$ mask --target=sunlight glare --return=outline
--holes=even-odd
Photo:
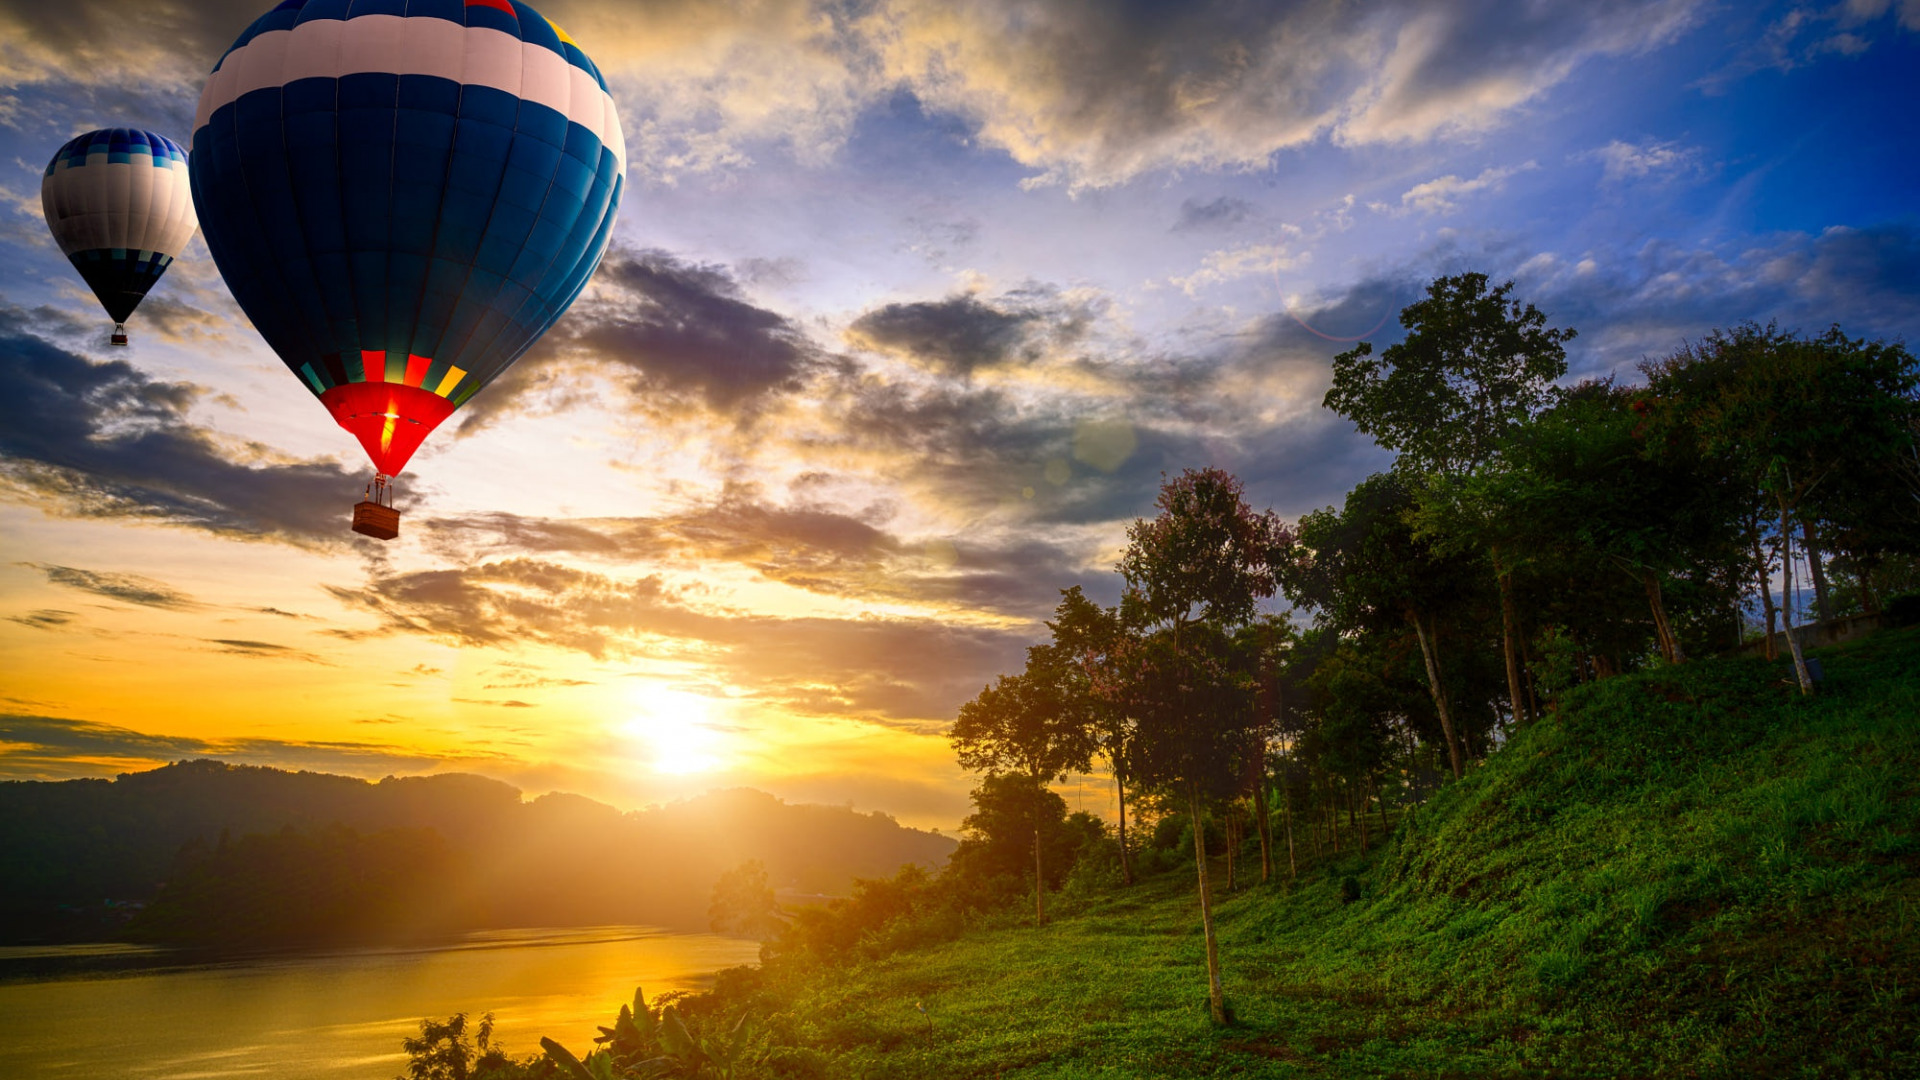
[[[723,751],[728,738],[716,713],[724,703],[693,693],[653,684],[634,691],[636,713],[620,727],[623,734],[635,742],[653,771],[674,776],[715,771],[725,763]]]

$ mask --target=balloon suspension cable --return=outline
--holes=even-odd
[[[392,507],[395,488],[394,478],[382,473],[377,472],[366,488],[366,501],[390,508]]]
[[[129,340],[124,323],[116,323],[110,336],[109,343],[115,346],[125,346],[129,344]]]

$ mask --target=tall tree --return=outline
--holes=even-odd
[[[1481,572],[1476,559],[1442,553],[1428,540],[1415,534],[1412,523],[1420,480],[1398,471],[1369,476],[1349,492],[1343,510],[1326,509],[1303,516],[1281,576],[1289,600],[1315,611],[1318,625],[1338,631],[1412,629],[1418,641],[1430,695],[1439,718],[1451,768],[1456,779],[1462,772],[1462,750],[1449,691],[1444,680],[1440,646],[1442,619],[1456,617],[1472,599],[1475,579]]]
[[[1837,325],[1815,339],[1749,322],[1685,346],[1665,359],[1643,365],[1652,396],[1666,414],[1666,422],[1692,432],[1704,450],[1733,460],[1747,486],[1764,494],[1776,519],[1775,537],[1782,554],[1786,633],[1802,695],[1813,693],[1812,679],[1793,622],[1793,545],[1798,526],[1844,508],[1846,479],[1850,474],[1894,474],[1912,442],[1915,386],[1920,386],[1920,367],[1903,346],[1847,338]]]
[[[1259,601],[1276,591],[1274,563],[1290,537],[1272,512],[1256,513],[1246,505],[1239,480],[1219,469],[1188,470],[1161,487],[1154,520],[1137,520],[1129,529],[1129,545],[1118,566],[1127,584],[1122,611],[1132,612],[1148,633],[1131,644],[1109,692],[1136,720],[1134,765],[1140,782],[1184,795],[1194,825],[1196,866],[1207,961],[1210,1012],[1215,1023],[1227,1022],[1217,942],[1213,926],[1202,813],[1205,801],[1232,792],[1239,778],[1238,769],[1259,738],[1254,678],[1236,662],[1230,631],[1254,619]]]
[[[1706,581],[1712,567],[1732,567],[1735,581],[1746,564],[1740,518],[1748,500],[1724,456],[1704,454],[1696,441],[1648,423],[1645,395],[1598,380],[1581,384],[1512,436],[1498,462],[1466,483],[1491,509],[1478,517],[1503,522],[1502,530],[1521,554],[1538,559],[1611,568],[1625,574],[1644,595],[1658,649],[1667,663],[1683,663],[1686,652],[1669,611],[1668,584],[1678,578]]]
[[[1543,312],[1512,297],[1513,281],[1490,287],[1487,275],[1472,272],[1433,280],[1425,298],[1403,309],[1399,318],[1407,338],[1376,356],[1368,341],[1335,357],[1333,382],[1323,402],[1402,457],[1415,472],[1438,474],[1430,490],[1442,497],[1495,460],[1508,436],[1553,400],[1553,382],[1566,372],[1564,343],[1576,336],[1572,328],[1548,328]],[[1524,715],[1511,560],[1496,542],[1487,548],[1500,593],[1503,651],[1514,718]]]
[[[1078,585],[1065,590],[1052,620],[1046,623],[1053,637],[1045,650],[1045,668],[1058,683],[1064,708],[1077,714],[1077,720],[1091,735],[1096,753],[1106,761],[1117,788],[1118,834],[1123,883],[1134,884],[1127,834],[1127,807],[1134,722],[1124,709],[1093,690],[1096,682],[1110,668],[1128,633],[1116,608],[1104,608],[1087,598]]]
[[[963,767],[973,771],[1012,772],[1039,786],[1063,779],[1068,771],[1083,771],[1089,768],[1094,739],[1083,714],[1069,708],[1058,679],[1049,670],[1044,647],[1030,651],[1028,672],[999,678],[993,686],[984,687],[977,697],[962,706],[948,736]],[[1037,815],[1032,822],[1036,921],[1045,922],[1042,822]]]

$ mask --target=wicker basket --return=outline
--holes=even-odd
[[[399,531],[399,514],[395,509],[370,501],[363,501],[355,504],[352,525],[353,531],[385,541],[396,538]]]

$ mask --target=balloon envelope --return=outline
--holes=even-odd
[[[379,472],[397,475],[429,432],[518,358],[573,303],[605,251],[624,183],[625,147],[614,103],[598,70],[571,39],[532,8],[514,0],[287,0],[249,26],[216,66],[199,100],[190,165],[193,194],[209,249],[236,300],[292,372],[363,445]]]
[[[191,238],[196,226],[185,149],[163,136],[138,129],[117,128],[88,132],[67,142],[54,156],[44,172],[41,191],[44,217],[60,250],[67,255],[115,322],[123,324]]]

